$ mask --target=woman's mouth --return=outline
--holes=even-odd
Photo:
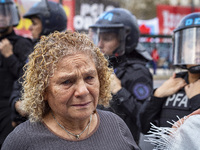
[[[79,107],[83,107],[87,106],[92,102],[86,102],[88,103],[78,104],[74,104],[71,106]]]

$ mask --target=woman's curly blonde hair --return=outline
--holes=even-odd
[[[110,76],[114,70],[108,67],[108,60],[104,56],[98,47],[94,45],[92,41],[86,36],[88,35],[70,31],[64,32],[55,32],[47,36],[43,36],[39,42],[34,48],[34,50],[29,56],[29,62],[25,65],[24,70],[25,68],[25,73],[23,77],[24,81],[23,83],[22,102],[23,103],[22,107],[29,115],[29,119],[32,121],[41,121],[45,114],[49,112],[50,110],[48,103],[44,99],[44,95],[49,81],[49,77],[52,77],[56,68],[57,63],[65,56],[74,54],[81,53],[85,54],[91,57],[95,63],[98,74],[100,85],[99,101],[97,103],[102,104],[107,107],[111,98],[110,85]]]

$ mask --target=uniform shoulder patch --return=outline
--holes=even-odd
[[[142,83],[136,83],[133,87],[133,92],[135,96],[138,100],[144,100],[148,98],[150,94],[150,90],[148,86],[146,84]]]

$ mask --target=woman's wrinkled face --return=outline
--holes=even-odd
[[[42,23],[40,19],[36,17],[33,17],[31,18],[32,24],[29,28],[30,32],[31,30],[32,38],[35,39],[39,39],[40,37],[40,35],[42,31]]]
[[[96,108],[98,102],[100,85],[97,71],[94,63],[87,54],[73,54],[75,55],[66,56],[59,60],[57,65],[57,69],[55,69],[54,74],[49,80],[49,85],[46,91],[45,100],[47,100],[50,107],[55,115],[58,115],[63,118],[70,119],[76,119],[80,120],[89,117],[93,113]]]

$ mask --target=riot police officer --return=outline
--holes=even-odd
[[[33,39],[37,41],[42,35],[47,35],[55,31],[59,31],[61,32],[66,30],[67,26],[67,17],[65,12],[61,4],[55,2],[42,0],[42,1],[37,3],[30,8],[28,12],[25,13],[23,17],[26,18],[31,19],[32,23],[32,24],[29,28],[30,32],[31,31]]]
[[[122,118],[126,123],[130,129],[134,138],[137,143],[139,142],[139,137],[140,133],[138,125],[138,112],[143,102],[147,100],[150,96],[153,88],[152,76],[149,70],[146,66],[146,64],[151,58],[150,54],[142,46],[139,42],[139,35],[140,35],[136,17],[127,10],[122,8],[116,8],[101,15],[94,25],[90,26],[90,31],[89,35],[93,40],[99,47],[104,54],[108,57],[110,62],[110,66],[114,68],[115,73],[112,80],[111,91],[113,95],[113,98],[110,103],[112,110]]]
[[[20,74],[28,56],[31,53],[33,46],[31,41],[15,34],[15,32],[13,28],[18,25],[20,19],[19,14],[19,13],[15,4],[12,0],[1,0],[0,3],[0,91],[1,89],[0,96],[0,147],[3,142],[5,138],[12,130],[11,122],[10,117],[11,111],[9,105],[9,98],[11,94],[14,81],[18,79],[20,76]]]
[[[67,17],[65,12],[61,4],[54,2],[50,1],[46,1],[42,1],[37,3],[32,6],[29,10],[23,17],[26,18],[31,19],[32,23],[32,24],[29,28],[32,34],[34,44],[36,44],[39,40],[41,36],[50,34],[51,33],[55,31],[65,31],[67,28]],[[14,83],[12,94],[9,101],[12,109],[12,124],[14,127],[23,122],[27,119],[25,114],[23,110],[21,110],[21,103],[20,99],[21,95],[21,90],[22,86],[21,85],[18,81]]]
[[[177,116],[181,118],[189,114],[200,107],[200,55],[200,12],[196,13],[193,13],[186,16],[182,19],[177,27],[174,31],[173,38],[173,64],[187,70],[175,74],[171,77],[158,88],[154,92],[150,100],[145,102],[142,109],[141,108],[140,117],[142,132],[146,134],[150,128],[150,121],[157,126],[164,127],[168,127],[172,126],[166,121],[178,120]]]

